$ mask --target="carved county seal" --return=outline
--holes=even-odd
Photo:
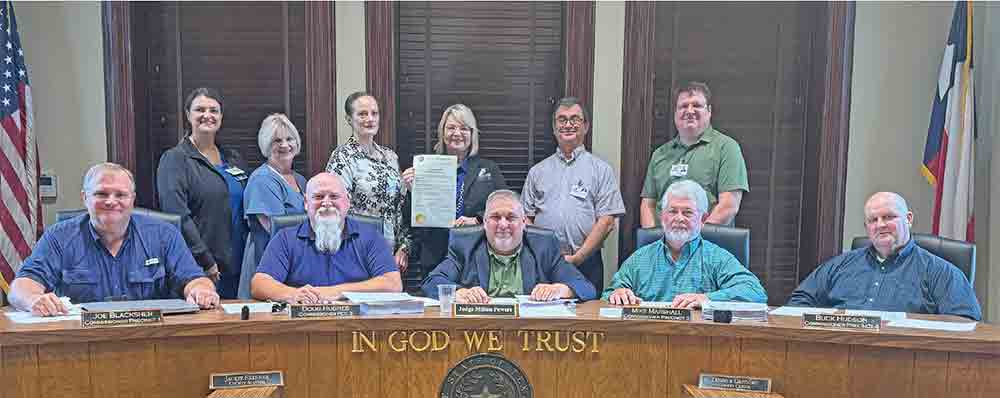
[[[533,394],[532,388],[524,372],[513,362],[500,355],[484,353],[469,356],[451,368],[441,386],[439,398],[532,398]]]

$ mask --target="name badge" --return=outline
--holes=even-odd
[[[241,175],[246,173],[241,169],[240,168],[235,166],[232,166],[224,170],[232,176],[236,176]]]
[[[587,188],[583,185],[582,181],[579,181],[571,187],[570,195],[576,197],[580,199],[586,199],[588,191]]]
[[[688,164],[675,164],[671,166],[670,175],[673,177],[685,177],[688,172]]]
[[[155,258],[152,258],[145,260],[144,265],[147,266],[151,266],[156,265],[160,263],[160,261],[158,257],[153,257]]]
[[[481,169],[478,175],[478,178],[483,179],[489,179],[492,177],[490,172],[489,172],[485,169]]]

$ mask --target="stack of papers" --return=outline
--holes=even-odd
[[[519,306],[519,313],[520,317],[576,317],[576,299],[559,299],[548,301],[540,301],[532,300],[529,295],[518,295],[515,298]]]
[[[361,314],[366,315],[412,314],[424,313],[425,302],[407,293],[389,293],[367,292],[346,292],[342,294],[351,302],[357,304],[361,304]]]
[[[715,311],[730,311],[732,314],[732,322],[742,321],[747,322],[767,322],[768,307],[766,303],[731,302],[715,301],[708,300],[703,303],[702,313],[703,319],[707,321],[713,321],[714,317]]]
[[[950,331],[955,332],[967,332],[972,331],[976,328],[977,322],[950,322],[910,319],[892,320],[887,326],[891,327],[912,328],[932,330]]]
[[[770,314],[777,316],[785,316],[800,317],[804,314],[832,314],[838,311],[836,308],[823,308],[801,307],[795,307],[783,306],[771,311]]]

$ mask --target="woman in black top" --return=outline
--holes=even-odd
[[[438,127],[438,140],[434,148],[435,153],[457,156],[458,166],[456,193],[456,218],[452,225],[457,227],[481,224],[485,210],[487,196],[496,190],[508,188],[503,175],[495,162],[479,157],[479,132],[476,119],[470,108],[462,104],[456,104],[449,107],[444,111]],[[422,267],[426,270],[431,270],[443,260],[448,250],[449,228],[411,228],[413,244],[419,252]],[[403,182],[408,188],[412,187],[415,173],[412,167],[402,173]]]
[[[242,203],[243,191],[248,178],[247,167],[243,159],[237,152],[224,149],[216,143],[216,137],[223,120],[223,103],[221,95],[213,89],[199,88],[191,92],[185,102],[185,117],[191,128],[179,144],[162,154],[157,171],[157,189],[162,211],[182,215],[182,233],[196,260],[204,269],[207,275],[216,281],[221,298],[236,298],[245,242],[248,230],[244,218]]]

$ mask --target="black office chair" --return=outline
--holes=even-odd
[[[976,245],[971,243],[941,237],[934,235],[918,233],[911,234],[917,245],[942,258],[959,268],[974,287],[974,282],[976,266]],[[856,249],[872,245],[867,236],[862,236],[853,238],[851,248]]]
[[[143,208],[134,208],[132,213],[149,217],[165,222],[174,226],[179,230],[181,229],[181,216],[175,214],[162,212]],[[87,213],[87,209],[71,209],[69,210],[61,210],[57,211],[57,222],[59,222]]]
[[[275,236],[281,229],[292,226],[296,226],[303,223],[309,218],[305,213],[302,214],[286,215],[271,217],[271,237]],[[357,214],[349,214],[348,217],[356,222],[373,226],[377,229],[376,230],[381,232],[383,227],[383,222],[381,218]]]
[[[703,238],[725,249],[735,256],[740,263],[749,268],[749,262],[750,250],[749,246],[750,238],[750,230],[743,228],[725,226],[710,224],[705,224],[701,232]],[[648,228],[638,228],[636,231],[636,250],[641,247],[663,238],[663,232],[661,227],[652,227]]]

